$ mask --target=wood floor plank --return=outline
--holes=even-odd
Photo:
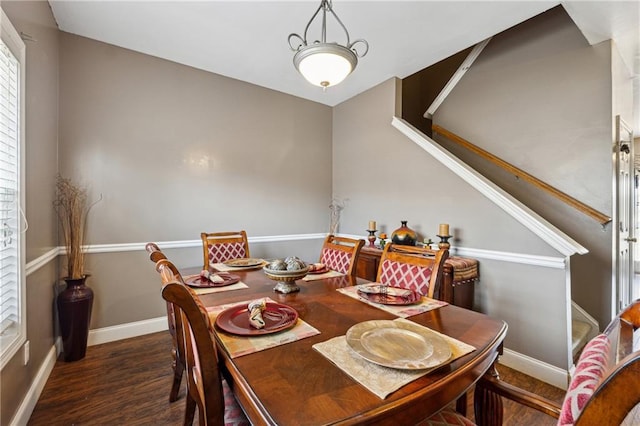
[[[183,383],[179,400],[171,404],[168,397],[172,381],[170,361],[171,340],[168,332],[160,332],[125,340],[89,347],[85,359],[69,363],[58,360],[27,425],[37,426],[90,425],[121,425],[144,426],[181,425],[183,421],[185,388]],[[563,391],[511,369],[500,366],[499,371],[505,381],[560,402],[564,395]],[[557,421],[547,416],[516,404],[505,401],[504,424],[510,426],[555,425]],[[472,393],[469,397],[468,416],[473,420]]]

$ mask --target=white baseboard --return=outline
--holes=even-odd
[[[29,389],[13,418],[9,424],[12,426],[17,426],[26,425],[32,413],[50,375],[56,363],[58,353],[56,345],[52,346],[44,360],[36,376],[33,380]]]
[[[130,338],[161,331],[168,330],[167,316],[156,318],[97,329],[89,330],[88,342],[88,346],[96,345],[124,339]]]
[[[499,363],[559,388],[565,390],[568,388],[568,373],[567,371],[511,350],[505,348],[503,354],[500,358]]]

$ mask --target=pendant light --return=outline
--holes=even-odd
[[[370,48],[366,40],[360,39],[350,42],[349,32],[333,10],[331,0],[321,0],[320,5],[307,24],[303,36],[293,33],[289,35],[288,40],[291,49],[296,52],[293,59],[294,65],[307,81],[314,85],[326,88],[340,83],[354,70],[357,65],[359,57],[364,57]],[[346,35],[346,45],[341,45],[336,42],[327,42],[326,31],[327,13],[333,16]],[[308,31],[313,21],[320,15],[322,20],[320,39],[312,42],[308,41]],[[361,42],[365,50],[360,54],[353,46]]]

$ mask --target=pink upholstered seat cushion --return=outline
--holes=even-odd
[[[250,423],[236,400],[226,381],[223,378],[222,385],[225,405],[224,422],[226,426],[248,426]]]
[[[336,250],[331,248],[324,248],[322,252],[321,258],[320,262],[326,265],[328,268],[338,272],[347,273],[349,270],[351,263],[352,253],[340,250]]]
[[[220,263],[228,260],[242,258],[246,257],[246,253],[244,245],[242,242],[235,242],[231,243],[210,244],[208,245],[209,261],[211,263]]]
[[[386,285],[414,290],[423,295],[427,295],[429,290],[429,281],[431,277],[432,268],[402,263],[387,259],[382,262],[381,271],[380,282]]]
[[[610,348],[610,342],[606,335],[602,334],[592,339],[585,347],[580,357],[563,403],[561,413],[558,422],[559,426],[573,425],[604,375],[609,358]]]
[[[433,415],[429,418],[416,424],[418,426],[476,426],[473,422],[450,408],[445,408],[445,409]]]

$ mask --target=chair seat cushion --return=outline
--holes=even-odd
[[[433,415],[427,419],[417,424],[420,426],[453,426],[451,425],[460,426],[476,426],[473,422],[451,408],[448,407]]]
[[[557,424],[564,426],[573,424],[592,395],[596,387],[603,377],[605,373],[609,359],[610,347],[610,342],[608,338],[605,334],[600,334],[591,340],[585,347],[580,357],[563,403],[559,419]]]
[[[226,381],[223,378],[222,385],[225,405],[224,418],[224,422],[226,426],[248,426],[251,424],[240,407]]]

